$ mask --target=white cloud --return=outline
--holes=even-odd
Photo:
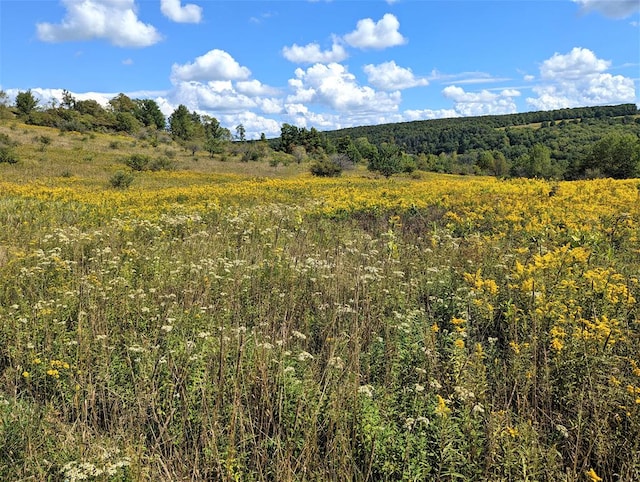
[[[459,86],[452,85],[444,88],[442,92],[444,97],[454,101],[454,110],[458,115],[467,116],[496,115],[515,113],[518,109],[513,98],[520,95],[519,91],[512,89],[505,89],[499,93],[495,93],[485,90],[475,93],[471,92],[467,92]]]
[[[363,67],[364,72],[367,74],[369,83],[378,88],[385,91],[400,90],[420,86],[426,86],[430,82],[425,78],[416,77],[410,68],[399,67],[394,60],[377,65],[368,64]]]
[[[43,106],[49,104],[52,100],[58,103],[62,102],[64,89],[34,87],[30,89],[34,97],[39,101],[39,105]],[[76,100],[96,100],[101,106],[107,106],[109,100],[117,95],[116,93],[105,93],[88,92],[84,93],[71,93]],[[16,96],[22,89],[7,89],[6,92],[12,103],[14,101]]]
[[[176,104],[183,104],[189,107],[190,110],[233,113],[237,113],[256,108],[257,104],[254,99],[246,95],[237,92],[230,81],[212,81],[205,84],[197,82],[180,82],[170,94],[170,100]]]
[[[354,75],[348,72],[346,67],[337,63],[326,64],[316,64],[305,71],[299,68],[295,70],[296,79],[290,79],[289,84],[294,90],[294,94],[287,99],[287,103],[316,103],[327,106],[339,112],[347,113],[360,112],[388,112],[397,111],[401,99],[400,92],[389,93],[376,91],[368,86],[359,86]]]
[[[461,115],[453,109],[446,109],[434,110],[427,109],[423,110],[407,110],[403,113],[406,121],[424,120],[429,120],[443,118],[459,117]]]
[[[363,49],[380,49],[404,44],[408,41],[398,30],[400,25],[398,19],[392,14],[386,13],[379,22],[375,22],[370,18],[361,19],[357,23],[356,30],[344,36],[344,39],[350,46]]]
[[[513,79],[504,77],[496,77],[488,73],[479,71],[469,71],[452,74],[448,74],[438,71],[437,69],[433,69],[427,79],[431,81],[438,81],[444,84],[449,85],[455,84],[457,85],[470,84],[493,83],[505,82]]]
[[[603,14],[604,16],[616,19],[625,18],[640,10],[640,2],[637,0],[571,0],[580,5],[581,9],[586,12],[597,11]]]
[[[255,100],[263,114],[280,114],[283,110],[283,100],[279,98],[275,98],[256,98]]]
[[[40,40],[47,42],[59,42],[98,39],[104,39],[116,46],[123,47],[146,47],[161,41],[161,34],[151,25],[142,23],[137,17],[134,0],[85,0],[81,2],[70,0],[61,0],[67,11],[63,21],[59,24],[43,23],[37,23],[37,35]]]
[[[249,69],[239,64],[231,55],[222,50],[214,49],[201,56],[196,58],[194,62],[181,65],[175,63],[172,67],[171,81],[205,81],[228,80],[243,80],[248,78],[251,74]]]
[[[264,84],[254,78],[253,80],[241,81],[236,82],[236,89],[240,92],[247,95],[251,96],[272,95],[276,95],[278,92],[278,90],[274,88]]]
[[[543,62],[540,69],[542,83],[532,88],[537,97],[527,98],[527,103],[534,108],[542,110],[631,102],[635,102],[635,88],[633,79],[619,75],[615,76],[607,72],[612,62],[597,58],[592,51],[582,48],[575,48],[565,55],[556,53],[550,58]]]
[[[131,58],[127,58],[122,61],[122,64],[127,66],[135,64],[134,63],[134,62]]]
[[[610,67],[610,62],[597,58],[591,50],[577,47],[571,50],[568,54],[564,55],[556,53],[549,59],[545,60],[540,67],[540,72],[543,79],[553,80],[557,78],[566,79],[579,79],[592,74],[605,71]]]
[[[248,139],[255,139],[259,138],[261,133],[265,133],[266,137],[274,137],[280,135],[280,123],[272,119],[261,116],[249,111],[245,111],[237,115],[223,115],[218,118],[222,125],[227,126],[234,134],[236,125],[242,124],[245,129],[245,134]]]
[[[306,64],[339,62],[346,59],[348,55],[344,47],[334,40],[331,50],[322,51],[319,45],[316,42],[301,46],[294,44],[290,47],[284,47],[282,51],[284,57],[291,62]]]
[[[161,0],[161,12],[168,18],[175,22],[182,23],[200,23],[202,19],[202,9],[200,6],[193,4],[188,4],[181,6],[180,0]]]

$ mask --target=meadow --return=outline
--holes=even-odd
[[[358,168],[333,179],[312,178],[301,166],[195,158],[169,143],[155,147],[123,137],[67,133],[7,123],[0,130],[19,142],[20,163],[0,165],[0,480],[102,481],[176,480],[277,481],[485,480],[492,481],[640,481],[640,181],[605,179],[569,182],[421,174],[383,179]],[[176,171],[137,172],[129,189],[115,189],[109,183],[123,153],[154,150],[175,150]]]

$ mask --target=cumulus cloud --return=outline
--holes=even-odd
[[[349,56],[343,46],[334,41],[331,50],[322,51],[319,45],[316,42],[301,46],[294,44],[290,47],[284,47],[282,51],[283,56],[288,60],[292,62],[306,64],[339,62],[346,59]]]
[[[235,90],[231,81],[211,81],[206,83],[192,82],[180,82],[170,94],[170,99],[177,104],[183,104],[196,111],[207,111],[231,113],[238,113],[256,108],[257,104],[254,99]]]
[[[537,97],[527,98],[527,103],[534,108],[541,110],[546,110],[573,107],[631,102],[635,102],[635,87],[632,79],[619,75],[613,75],[607,72],[611,64],[610,61],[599,59],[591,50],[577,47],[566,54],[555,54],[540,65],[541,84],[532,88]]]
[[[134,0],[85,0],[81,2],[73,0],[62,0],[63,5],[66,9],[66,15],[60,24],[44,23],[38,23],[36,27],[38,39],[47,42],[58,42],[100,39],[104,39],[119,47],[146,47],[161,41],[161,36],[154,26],[141,22],[137,17]]]
[[[378,88],[385,91],[400,90],[420,86],[426,86],[430,82],[425,78],[416,77],[410,68],[399,67],[394,60],[377,65],[368,64],[363,67],[364,72],[367,74],[369,83]]]
[[[350,46],[362,49],[380,49],[405,44],[407,40],[398,30],[400,25],[398,20],[393,14],[387,13],[378,22],[374,22],[371,18],[366,18],[358,21],[356,28],[354,31],[345,35],[344,39]]]
[[[295,91],[288,99],[288,103],[318,103],[329,107],[339,112],[386,112],[397,111],[401,99],[400,92],[389,93],[376,91],[368,86],[360,86],[357,82],[354,75],[348,72],[346,66],[336,63],[326,64],[316,64],[306,70],[299,68],[295,71],[296,78],[289,80],[289,85]]]
[[[255,79],[251,79],[253,80],[241,81],[236,82],[236,87],[238,91],[244,94],[252,96],[277,95],[278,90],[262,83]]]
[[[592,51],[588,49],[576,47],[571,50],[568,54],[561,54],[555,53],[551,58],[544,61],[540,68],[540,72],[543,79],[549,79],[553,80],[557,78],[570,80],[579,79],[589,75],[605,71],[609,68],[610,62],[602,59],[598,59]]]
[[[599,12],[605,16],[610,18],[619,19],[625,18],[640,10],[640,3],[636,0],[571,0],[575,3],[579,4],[582,10],[586,12],[595,11]]]
[[[233,126],[242,123],[246,131],[247,138],[254,139],[259,138],[261,133],[265,133],[266,136],[271,137],[280,136],[280,125],[276,120],[258,115],[252,112],[247,111],[237,116],[223,116],[219,119],[223,125]]]
[[[196,58],[193,63],[187,63],[183,65],[175,64],[172,67],[172,72],[171,77],[174,82],[179,81],[206,81],[229,80],[243,80],[248,78],[251,74],[250,70],[246,67],[242,66],[228,53],[222,50],[214,49],[201,56]]]
[[[200,23],[202,19],[202,9],[200,6],[193,4],[188,4],[181,6],[180,0],[161,0],[161,11],[166,17],[175,22],[182,23]]]
[[[483,90],[479,92],[466,92],[462,87],[451,85],[444,88],[442,92],[445,98],[452,100],[454,103],[454,110],[459,115],[466,116],[497,115],[515,113],[517,108],[514,98],[520,95],[519,91],[512,89],[505,89],[498,93],[491,92],[487,90]]]

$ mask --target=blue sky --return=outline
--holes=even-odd
[[[215,117],[232,130],[241,122],[250,137],[279,135],[282,122],[325,130],[351,126],[458,116],[498,114],[604,104],[639,103],[640,71],[640,0],[393,0],[319,0],[259,1],[237,0],[0,0],[0,88],[12,96],[29,88],[45,105],[61,97],[64,88],[80,99],[94,98],[103,104],[121,91],[134,98],[153,98],[167,116],[180,104]]]

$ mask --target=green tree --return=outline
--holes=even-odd
[[[125,113],[135,114],[137,106],[135,102],[125,94],[121,93],[109,100],[109,104],[114,113]]]
[[[628,178],[640,176],[640,139],[635,134],[624,134],[616,132],[606,136],[596,143],[593,147],[585,165],[586,168],[594,169],[598,169],[606,176],[618,179]]]
[[[367,137],[359,137],[353,142],[358,151],[361,155],[364,160],[371,161],[376,155],[378,150],[376,146],[370,143]]]
[[[202,123],[205,141],[204,144],[204,148],[210,155],[212,157],[216,154],[223,152],[225,143],[229,142],[231,137],[229,130],[221,126],[219,122],[215,117],[207,116],[202,116]]]
[[[281,134],[280,138],[281,144],[281,150],[288,153],[292,153],[293,147],[299,143],[299,129],[295,126],[287,123],[283,123],[281,127]]]
[[[505,156],[502,152],[498,151],[494,154],[493,173],[496,177],[503,177],[507,175],[509,171],[509,166]]]
[[[115,116],[116,122],[115,126],[117,130],[133,134],[139,130],[141,126],[140,123],[134,115],[133,113],[129,112],[117,112]]]
[[[301,164],[307,157],[307,150],[302,146],[295,146],[292,151],[292,154],[297,164]]]
[[[30,89],[24,92],[19,92],[16,97],[15,106],[20,113],[27,116],[37,107],[38,101],[33,95]]]
[[[144,126],[159,129],[164,129],[166,125],[166,120],[156,101],[149,99],[135,99],[134,101],[136,105],[135,114],[137,118]]]
[[[96,101],[92,99],[75,102],[74,106],[74,110],[82,114],[91,115],[95,117],[103,117],[106,112],[104,108]]]
[[[552,169],[550,153],[550,149],[541,144],[535,144],[529,151],[526,164],[526,173],[527,177],[536,177],[545,178],[552,177]]]
[[[242,142],[246,141],[246,131],[244,125],[241,123],[235,128],[236,132],[236,138]]]
[[[397,145],[390,143],[383,143],[379,148],[377,152],[369,162],[368,170],[378,172],[388,178],[393,174],[401,172],[403,169],[403,156],[401,150]]]
[[[476,163],[479,169],[483,172],[493,172],[495,163],[494,154],[490,151],[483,150],[479,155]]]
[[[195,137],[196,129],[193,117],[185,105],[180,104],[169,117],[169,126],[172,136],[176,139],[186,141],[193,139]]]
[[[63,90],[61,106],[66,109],[73,109],[75,106],[76,100],[72,94],[68,91],[66,89],[64,90]]]

